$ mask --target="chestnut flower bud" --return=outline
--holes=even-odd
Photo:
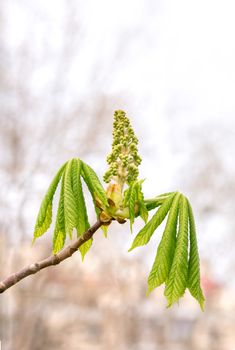
[[[138,153],[138,147],[137,149],[138,140],[135,135],[129,120],[126,116],[125,112],[120,110],[116,110],[114,114],[113,132],[113,136],[112,151],[107,158],[107,161],[109,165],[108,171],[104,174],[104,181],[107,183],[113,181],[119,184],[122,189],[125,183],[129,184],[136,180],[137,180],[139,172],[138,171],[138,167],[141,163],[141,159]]]

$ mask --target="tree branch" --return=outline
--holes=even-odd
[[[52,255],[47,258],[35,263],[31,264],[15,273],[12,274],[2,281],[0,283],[0,293],[2,293],[9,288],[28,276],[36,273],[45,268],[50,266],[57,265],[64,260],[72,256],[78,249],[82,245],[91,238],[94,234],[103,224],[107,225],[108,223],[104,223],[100,220],[96,220],[98,221],[92,226],[81,236],[73,243],[70,244],[58,253]]]

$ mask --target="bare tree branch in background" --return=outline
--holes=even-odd
[[[1,206],[5,213],[0,220],[2,234],[6,235],[7,240],[13,240],[17,231],[17,240],[22,240],[30,226],[29,217],[26,209],[33,199],[31,193],[37,194],[40,190],[32,175],[36,173],[45,178],[64,159],[75,156],[83,157],[91,151],[93,155],[98,156],[104,144],[100,141],[105,135],[111,124],[107,123],[115,105],[119,105],[120,97],[116,96],[105,95],[99,88],[101,81],[91,81],[90,95],[83,99],[79,98],[80,88],[74,92],[69,83],[72,68],[83,49],[85,38],[77,2],[73,1],[70,6],[66,6],[63,18],[61,36],[61,47],[56,51],[54,47],[50,45],[51,36],[46,31],[40,39],[42,47],[39,55],[35,46],[31,44],[36,32],[37,26],[33,27],[23,38],[19,45],[12,49],[8,45],[4,35],[6,21],[1,21],[2,39],[0,53],[4,63],[4,68],[0,69],[0,90],[3,103],[0,118],[0,127],[1,195],[3,199]],[[44,12],[40,12],[40,8],[27,2],[23,6],[40,25],[43,20],[46,24],[50,23]],[[49,66],[51,68],[48,83],[35,90],[36,77],[41,77],[40,71]],[[93,70],[99,73],[99,66],[103,62],[98,59],[98,65],[94,63],[90,68],[91,76]],[[9,190],[18,199],[14,201],[14,209],[9,194]],[[2,17],[6,16],[3,5]],[[69,103],[65,102],[69,99]]]

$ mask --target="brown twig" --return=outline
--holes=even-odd
[[[0,283],[0,293],[2,293],[9,288],[28,276],[36,273],[45,268],[50,266],[57,265],[64,260],[70,257],[77,251],[80,246],[90,239],[97,230],[104,224],[109,224],[103,222],[99,220],[92,226],[81,236],[73,243],[72,243],[66,247],[58,253],[50,256],[49,257],[38,262],[33,263],[17,272],[12,274],[2,281]]]

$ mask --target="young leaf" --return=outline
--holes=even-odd
[[[197,244],[196,231],[195,223],[192,208],[188,200],[189,225],[190,229],[190,252],[189,257],[188,278],[188,288],[191,294],[199,303],[202,310],[203,310],[204,303],[205,299],[200,284],[200,272],[199,257]]]
[[[142,228],[135,238],[130,249],[128,250],[130,251],[136,247],[144,245],[148,243],[153,233],[162,222],[166,216],[170,208],[175,195],[174,193],[173,195],[166,199],[162,205],[159,208],[148,223]]]
[[[42,202],[40,208],[37,218],[34,231],[34,238],[33,242],[38,237],[42,235],[47,231],[51,224],[52,220],[52,203],[54,195],[55,192],[57,187],[65,168],[67,163],[65,163],[59,170],[52,181]]]
[[[147,208],[145,204],[144,197],[142,190],[142,186],[143,180],[138,182],[136,188],[137,196],[137,200],[139,208],[139,212],[140,216],[146,224],[148,220],[148,212]]]
[[[98,177],[92,168],[83,162],[82,163],[82,176],[87,185],[88,188],[92,196],[94,201],[95,201],[97,195],[98,198],[104,206],[108,206],[108,203],[105,191],[103,187],[100,182]]]
[[[82,258],[82,262],[83,261],[86,254],[91,247],[93,240],[92,238],[90,239],[81,245],[79,248]]]
[[[132,226],[134,222],[135,218],[135,205],[137,198],[136,185],[135,181],[134,183],[130,185],[128,195],[128,204],[127,202],[129,209],[129,213],[130,227],[132,233]]]
[[[145,224],[147,223],[148,219],[148,211],[144,203],[143,202],[139,202],[140,210],[140,216],[143,220]]]
[[[148,294],[157,287],[164,283],[168,277],[171,268],[172,262],[174,256],[176,239],[177,222],[178,218],[179,204],[180,195],[181,194],[177,193],[173,201],[169,212],[167,221],[165,229],[160,243],[158,247],[156,257],[149,276],[148,281],[148,290],[147,294]]]
[[[132,230],[132,225],[136,216],[140,215],[140,216],[144,221],[146,223],[148,219],[148,211],[145,204],[144,197],[142,190],[142,184],[145,180],[139,180],[141,181],[136,181],[130,185],[128,189],[125,191],[124,196],[124,200],[123,207],[128,206],[130,215],[129,213],[131,228]],[[136,212],[135,204],[137,205],[138,209],[138,215]]]
[[[59,203],[57,211],[56,221],[55,226],[53,238],[53,253],[55,254],[63,248],[65,242],[66,236],[65,226],[64,207],[64,175],[63,173],[61,184],[60,196]]]
[[[125,207],[129,206],[129,201],[130,197],[133,187],[136,183],[137,182],[133,182],[125,191],[124,193],[123,206]]]
[[[70,237],[72,240],[72,236],[73,228],[77,227],[78,220],[78,216],[76,200],[73,192],[72,183],[72,160],[70,160],[67,165],[65,170],[64,187],[64,205],[65,221],[65,225],[66,233],[68,233]]]
[[[154,198],[150,199],[148,199],[144,200],[144,202],[148,211],[155,209],[157,207],[158,207],[163,204],[164,201],[170,196],[176,193],[177,192],[169,192],[160,195]]]
[[[80,235],[84,233],[90,226],[88,220],[84,196],[83,193],[81,180],[80,175],[81,177],[82,161],[79,159],[73,159],[72,162],[72,188],[76,203],[77,209],[77,214],[78,221],[76,226],[78,235]]]
[[[101,228],[103,232],[105,238],[107,238],[108,228],[108,226],[106,225],[102,225]]]
[[[182,194],[180,200],[179,213],[179,226],[177,238],[176,243],[176,247],[174,256],[169,276],[166,282],[165,292],[164,293],[168,301],[168,308],[181,297],[184,293],[187,286],[188,266],[188,209],[187,200]]]
[[[76,228],[77,230],[77,235],[79,236],[85,232],[90,226],[88,220],[87,212],[82,187],[81,179],[82,161],[79,159],[73,159],[72,164],[72,187],[74,196],[76,201],[77,209],[77,218],[78,220]],[[81,246],[79,248],[82,258],[83,261],[85,256],[85,255],[88,251],[90,248],[92,244],[92,239],[90,239]]]

